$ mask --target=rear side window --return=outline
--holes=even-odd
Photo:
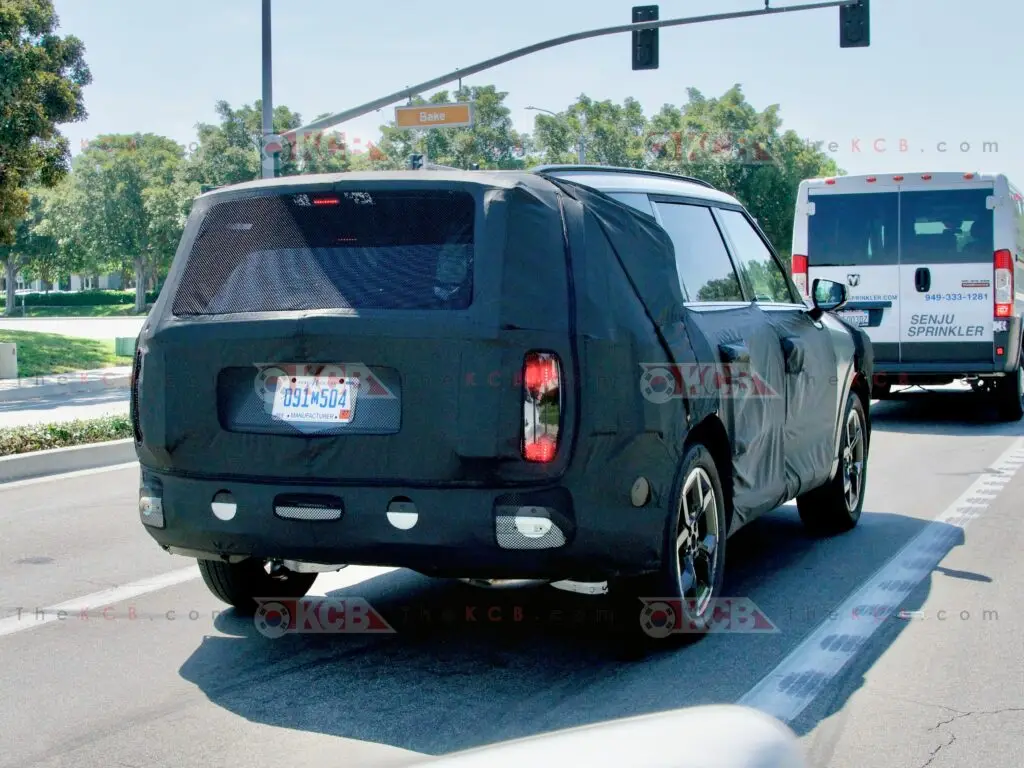
[[[901,193],[901,259],[903,263],[916,264],[954,263],[991,261],[994,249],[993,211],[987,209],[987,199],[992,193],[992,189],[962,189],[964,190],[908,191]]]
[[[809,200],[814,204],[814,214],[808,217],[808,265],[815,266],[896,265],[899,261],[899,194],[893,192],[834,195],[812,195]]]
[[[473,279],[475,200],[469,193],[433,189],[429,191],[351,191],[256,197],[218,204],[208,212],[191,247],[172,310],[178,316],[327,309],[452,310],[466,309],[472,301]]]
[[[673,241],[682,293],[686,300],[691,302],[744,301],[738,277],[710,209],[706,206],[676,203],[656,202],[663,226]]]
[[[614,193],[608,193],[608,196],[649,216],[653,216],[652,206],[648,194],[638,193],[612,192]]]
[[[743,213],[733,210],[719,209],[717,213],[727,236],[733,247],[733,252],[739,267],[743,271],[756,300],[766,302],[788,303],[796,301],[790,292],[785,274],[764,242]]]

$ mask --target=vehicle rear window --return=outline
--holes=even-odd
[[[475,200],[469,193],[454,191],[348,191],[257,197],[217,204],[207,214],[192,245],[172,309],[177,316],[326,309],[453,310],[466,309],[472,301]]]
[[[992,194],[992,189],[965,189],[961,190],[911,191],[901,193],[901,259],[903,263],[923,264],[991,261],[994,249],[993,212],[987,209],[986,199]]]
[[[899,209],[899,194],[894,193],[877,193],[812,195],[809,201],[814,203],[814,214],[808,217],[808,265],[813,266],[893,265],[899,264],[898,233]]]

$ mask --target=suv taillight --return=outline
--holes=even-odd
[[[999,318],[1006,318],[1011,316],[1013,312],[1014,294],[1014,273],[1013,254],[1008,250],[1004,249],[994,252],[994,317]]]
[[[138,387],[141,373],[142,359],[142,350],[137,346],[130,379],[130,416],[133,428],[135,440],[138,444],[142,442],[142,436],[139,416]]]
[[[792,277],[795,284],[802,296],[808,297],[808,259],[806,255],[793,254],[792,259]]]
[[[562,394],[560,362],[556,354],[541,352],[530,352],[524,357],[522,395],[524,432],[522,446],[522,457],[530,462],[545,463],[553,461],[557,453],[562,404]]]

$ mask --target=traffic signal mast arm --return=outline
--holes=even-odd
[[[284,139],[294,147],[296,140],[334,126],[370,113],[423,92],[431,90],[531,54],[577,41],[604,36],[726,20],[840,7],[856,6],[862,3],[867,4],[868,0],[831,0],[827,2],[820,2],[774,8],[716,14],[697,17],[670,19],[620,25],[570,34],[525,47],[452,72],[377,99],[362,105],[315,121],[307,125],[284,133]]]

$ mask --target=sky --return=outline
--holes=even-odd
[[[1017,76],[1024,4],[1016,0],[872,0],[872,46],[858,49],[839,48],[839,9],[831,8],[662,29],[659,70],[632,72],[629,34],[581,41],[525,57],[464,80],[465,85],[493,84],[505,92],[517,130],[531,132],[535,115],[526,106],[562,111],[583,93],[595,100],[636,98],[650,116],[667,103],[683,104],[690,86],[709,96],[719,96],[738,83],[756,109],[779,104],[783,127],[817,143],[849,173],[968,171],[1003,173],[1024,187],[1024,102]],[[560,35],[630,22],[632,2],[616,0],[519,0],[515,3],[472,0],[393,0],[381,5],[321,0],[273,0],[273,99],[310,121],[321,113],[341,111],[502,53]],[[85,91],[88,120],[61,127],[77,154],[83,141],[104,133],[157,133],[188,145],[196,140],[196,123],[217,121],[213,105],[222,99],[237,107],[261,98],[261,0],[54,0],[62,33],[82,38],[94,81]],[[662,0],[661,19],[764,8],[763,0]],[[377,140],[380,125],[395,116],[391,107],[336,127],[353,143]],[[771,0],[772,7],[793,6],[795,0]]]

